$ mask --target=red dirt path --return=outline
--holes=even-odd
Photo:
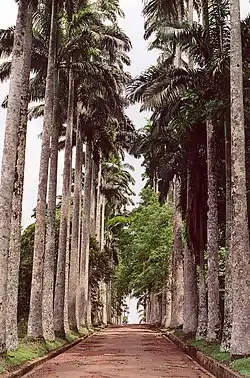
[[[82,378],[86,377],[93,378],[140,378],[138,377],[151,378],[155,377],[162,378],[166,377],[177,378],[207,378],[213,376],[204,371],[201,367],[183,353],[171,342],[166,339],[156,332],[144,326],[123,326],[109,328],[100,333],[98,333],[64,353],[45,363],[24,377],[31,378]]]

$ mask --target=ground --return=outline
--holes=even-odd
[[[26,376],[30,378],[82,378],[86,377],[93,378],[151,378],[155,377],[160,378],[168,377],[173,378],[207,378],[213,376],[206,372],[197,364],[182,352],[171,342],[153,330],[145,326],[119,326],[105,329],[103,332],[95,334],[85,341],[79,344],[66,352],[47,362]]]

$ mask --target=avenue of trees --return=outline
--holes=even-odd
[[[140,132],[133,152],[139,156],[143,154],[148,183],[159,196],[161,203],[172,203],[174,208],[173,231],[172,267],[169,271],[168,282],[161,280],[161,287],[149,284],[144,292],[146,321],[154,320],[166,327],[182,327],[184,334],[193,335],[208,342],[221,342],[221,350],[230,350],[231,357],[250,356],[249,227],[249,183],[250,164],[248,151],[249,139],[249,46],[250,17],[240,21],[240,5],[238,0],[168,1],[145,1],[144,11],[145,23],[145,38],[150,40],[150,49],[159,49],[159,57],[156,63],[134,79],[127,89],[127,96],[132,103],[141,103],[142,110],[152,110],[152,118]]]
[[[21,320],[27,323],[27,337],[51,340],[99,323],[120,323],[126,295],[133,293],[143,307],[143,321],[172,328],[182,328],[184,334],[211,342],[221,343],[221,349],[229,351],[232,357],[250,356],[249,206],[250,170],[249,148],[250,136],[249,109],[250,18],[241,21],[239,0],[144,0],[145,35],[150,47],[159,51],[158,61],[134,79],[126,72],[131,42],[118,25],[118,20],[123,14],[118,0],[19,0],[16,26],[0,31],[0,56],[6,60],[0,65],[0,80],[10,80],[9,93],[3,104],[7,109],[0,192],[0,353],[18,348],[18,326]],[[27,120],[43,117],[43,127],[37,203],[34,213],[35,222],[22,233],[21,227]],[[131,204],[132,167],[123,163],[125,151],[143,159],[146,182],[139,206],[128,213],[127,206]],[[152,116],[143,129],[136,131],[126,115],[126,106],[139,102],[143,110],[151,110]],[[64,162],[62,195],[58,198],[57,181],[58,153],[64,149]]]
[[[27,321],[27,337],[32,338],[43,338],[50,341],[63,336],[71,330],[80,332],[85,327],[91,327],[94,312],[98,323],[107,323],[107,291],[113,263],[112,249],[105,245],[105,214],[119,213],[130,201],[132,178],[130,168],[122,164],[123,152],[129,148],[134,129],[125,112],[127,101],[124,96],[124,88],[132,80],[124,68],[131,63],[127,54],[131,48],[131,42],[118,25],[118,18],[124,16],[117,0],[76,1],[70,0],[19,0],[16,25],[0,31],[0,53],[3,60],[0,67],[1,80],[10,80],[9,94],[3,104],[7,109],[1,174],[0,205],[0,352],[16,349],[18,345],[18,320],[23,319]],[[43,125],[37,203],[34,213],[35,222],[21,234],[22,204],[25,160],[27,121],[35,117],[43,117]],[[64,149],[64,160],[62,194],[58,199],[57,180],[58,152]],[[90,311],[93,304],[95,311]]]

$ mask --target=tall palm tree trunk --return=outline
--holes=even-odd
[[[100,296],[102,307],[102,322],[103,324],[107,324],[107,284],[103,281],[101,281],[100,284]],[[100,248],[102,252],[104,250],[105,242],[105,215],[106,203],[106,199],[104,195],[102,197],[102,206],[101,225],[101,237]]]
[[[211,342],[219,340],[221,327],[220,318],[219,293],[219,259],[218,252],[219,248],[218,241],[218,202],[216,164],[216,142],[215,127],[212,120],[208,119],[207,122],[207,163],[208,185],[208,202],[207,225],[207,238],[208,260],[208,276],[207,280],[208,286],[208,318],[207,341]]]
[[[21,239],[22,206],[23,196],[25,163],[26,141],[27,129],[29,94],[29,83],[31,60],[32,34],[32,18],[34,11],[34,7],[31,2],[27,13],[26,28],[24,36],[24,56],[23,77],[20,118],[20,124],[18,134],[18,144],[16,162],[16,170],[15,174],[16,178],[14,184],[12,208],[11,229],[8,263],[7,305],[6,332],[6,342],[7,350],[16,350],[18,347],[18,337],[17,318],[18,298],[19,272],[20,259]]]
[[[85,161],[85,175],[83,207],[82,231],[81,236],[81,246],[80,277],[77,305],[78,319],[80,327],[85,327],[87,324],[87,314],[88,292],[89,270],[89,245],[90,231],[91,209],[91,197],[92,189],[91,191],[92,177],[92,144],[91,140],[87,140],[86,144]]]
[[[198,271],[199,279],[199,289],[198,287],[199,292],[198,313],[198,326],[196,335],[196,339],[198,340],[205,339],[207,331],[207,296],[206,277],[205,266],[204,255],[204,251],[203,228],[203,221],[202,212],[200,212],[200,220],[199,218],[200,226],[200,244],[199,267]]]
[[[172,302],[171,311],[171,321],[170,328],[177,328],[183,324],[183,289],[183,260],[182,237],[182,216],[180,206],[180,181],[175,177],[175,203],[174,226],[174,241],[173,245],[172,266],[172,289],[171,291],[172,295],[171,304]]]
[[[44,260],[43,285],[42,310],[42,315],[43,335],[44,339],[53,341],[55,340],[54,325],[54,313],[53,309],[54,297],[54,281],[55,259],[56,237],[56,209],[57,187],[58,156],[59,127],[59,71],[55,73],[55,90],[54,103],[52,129],[51,142],[50,164],[49,179],[47,221],[46,240]]]
[[[43,279],[43,266],[45,246],[46,218],[46,200],[47,192],[48,174],[50,151],[50,144],[51,126],[53,118],[53,106],[54,96],[55,74],[56,46],[56,40],[57,0],[52,1],[51,23],[49,49],[47,72],[45,95],[45,103],[42,142],[40,162],[39,177],[38,191],[36,213],[36,223],[34,243],[33,264],[30,303],[30,307],[28,323],[28,337],[41,337],[43,334],[42,319],[42,301]]]
[[[239,0],[230,0],[231,8],[230,12],[231,18],[231,39],[230,62],[231,94],[231,147],[232,169],[232,212],[233,216],[232,221],[232,254],[233,313],[231,343],[230,352],[232,356],[241,356],[250,355],[250,283],[249,278],[250,274],[249,267],[249,235],[247,209],[246,180],[245,147],[244,113],[243,96],[242,49],[240,19],[240,4]]]
[[[100,243],[101,231],[101,197],[102,199],[101,190],[102,174],[101,157],[98,166],[97,188],[96,205],[96,222],[95,220],[96,228],[96,234],[97,242]]]
[[[83,156],[82,151],[82,137],[80,127],[80,115],[79,113],[77,119],[76,142],[75,171],[74,195],[73,204],[72,232],[71,250],[70,261],[69,285],[69,325],[71,330],[77,330],[76,307],[77,278],[79,274],[79,244],[80,222],[80,210],[82,187],[82,160]]]
[[[69,203],[71,196],[71,176],[72,154],[72,139],[74,116],[74,76],[73,69],[70,67],[69,74],[69,92],[68,103],[67,124],[65,144],[63,178],[62,199],[60,221],[59,242],[58,251],[57,266],[55,288],[54,311],[54,327],[56,336],[65,337],[64,309],[65,299],[65,281],[66,275],[65,271],[68,230],[69,208]]]
[[[19,1],[17,20],[14,36],[14,43],[12,53],[11,73],[7,113],[5,128],[4,150],[3,150],[1,174],[0,193],[0,304],[0,353],[6,351],[6,322],[7,290],[8,264],[8,257],[11,227],[11,221],[13,194],[13,188],[15,176],[15,168],[18,140],[18,134],[20,118],[22,88],[23,82],[23,76],[24,56],[23,52],[24,44],[24,37],[26,26],[28,2],[24,0]]]
[[[231,150],[229,137],[228,132],[228,126],[226,121],[224,125],[225,143],[225,160],[226,182],[226,247],[227,255],[225,277],[225,286],[224,309],[224,319],[222,340],[221,347],[221,351],[230,351],[230,343],[232,327],[232,299],[233,301],[232,292],[232,258],[231,239],[232,217],[232,207],[231,184]]]
[[[196,270],[196,266],[194,253],[190,244],[189,237],[187,234],[187,239],[185,243],[184,250],[184,296],[183,319],[183,332],[186,334],[190,334],[195,335],[197,330],[198,320],[198,316],[197,312],[198,308],[197,287]],[[190,210],[190,201],[192,188],[191,187],[191,182],[190,171],[188,167],[187,178],[187,215]]]

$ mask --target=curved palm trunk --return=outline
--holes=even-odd
[[[11,74],[9,92],[7,114],[5,128],[4,150],[3,150],[1,174],[0,195],[0,304],[0,353],[6,351],[6,317],[7,295],[8,259],[9,246],[11,229],[11,221],[13,192],[13,188],[15,177],[15,168],[18,140],[18,134],[20,118],[21,99],[23,80],[23,76],[24,56],[23,52],[24,42],[24,37],[26,25],[26,18],[28,6],[28,2],[24,0],[19,1],[17,20],[14,37],[14,43],[12,53]]]
[[[44,262],[43,283],[42,314],[43,336],[45,340],[55,340],[54,325],[54,315],[53,311],[54,293],[55,253],[56,243],[56,209],[57,187],[58,156],[59,122],[59,78],[59,72],[57,72],[55,81],[56,83],[55,91],[52,130],[51,142],[50,165],[49,179],[48,200],[48,207],[46,240]]]
[[[175,182],[175,204],[174,227],[174,242],[173,246],[172,267],[172,287],[171,294],[172,292],[172,297],[171,304],[172,302],[171,311],[171,322],[170,327],[175,328],[180,327],[183,323],[183,285],[183,261],[182,238],[182,216],[180,208],[180,182],[176,177]]]
[[[81,236],[81,250],[80,273],[80,281],[79,285],[77,305],[78,318],[80,327],[85,327],[87,324],[87,314],[88,292],[89,268],[89,243],[90,231],[91,209],[91,197],[92,189],[91,191],[92,177],[92,142],[88,139],[86,144],[85,163],[85,177],[83,207],[82,231]]]
[[[232,212],[233,216],[232,223],[232,243],[231,247],[233,252],[232,260],[233,294],[233,314],[231,344],[230,352],[232,356],[244,356],[250,354],[250,283],[249,278],[250,274],[249,269],[249,235],[247,209],[246,180],[245,151],[244,109],[243,98],[242,50],[240,19],[240,5],[239,0],[231,0],[231,48],[230,53],[231,99],[231,146],[232,168]]]
[[[31,60],[32,32],[32,18],[34,11],[34,7],[31,3],[27,13],[26,28],[24,39],[24,63],[23,74],[22,95],[20,117],[20,124],[18,134],[18,143],[16,163],[16,178],[14,184],[12,208],[11,230],[9,251],[8,260],[8,273],[7,296],[7,313],[8,315],[6,319],[6,342],[7,350],[16,350],[18,346],[17,309],[18,305],[18,295],[19,273],[20,258],[21,238],[22,206],[23,196],[25,163],[26,141],[27,129],[29,94],[29,83]]]
[[[56,8],[57,0],[53,0],[52,4],[51,23],[49,49],[46,84],[45,95],[44,121],[43,126],[42,142],[40,162],[39,177],[38,191],[36,213],[36,223],[34,243],[33,265],[29,315],[28,324],[28,337],[41,337],[43,334],[42,319],[42,301],[43,279],[43,266],[45,246],[46,211],[46,200],[47,192],[48,174],[50,151],[50,144],[51,126],[53,118],[53,105],[54,95],[55,73],[56,45],[56,18],[57,10]]]
[[[232,325],[232,261],[231,238],[232,216],[232,208],[231,185],[231,153],[230,142],[227,129],[227,125],[225,122],[225,160],[226,182],[226,245],[227,255],[225,277],[225,288],[224,311],[224,319],[222,340],[221,347],[221,351],[230,351],[230,344]]]
[[[72,139],[74,116],[74,74],[72,68],[70,68],[69,75],[69,90],[67,124],[65,144],[63,178],[62,199],[60,221],[59,242],[58,251],[57,266],[55,287],[54,310],[54,328],[56,336],[63,337],[65,336],[64,307],[65,303],[65,288],[66,270],[65,272],[66,264],[66,255],[68,231],[69,209],[69,205],[71,197],[71,176],[72,154]]]
[[[216,143],[215,126],[211,120],[207,120],[207,162],[208,184],[208,203],[207,226],[207,238],[208,260],[208,276],[207,280],[208,284],[208,318],[207,341],[211,342],[219,340],[221,327],[220,318],[219,295],[219,259],[218,252],[219,248],[218,243],[218,203],[216,165]]]
[[[79,274],[79,244],[80,222],[80,210],[82,187],[82,137],[80,127],[79,113],[78,115],[77,121],[76,140],[75,172],[74,194],[73,205],[72,232],[71,252],[70,259],[69,287],[69,325],[71,330],[77,330],[76,307],[77,278]]]
[[[198,306],[197,289],[196,268],[195,257],[189,242],[189,240],[187,240],[184,247],[184,296],[183,319],[183,332],[186,334],[190,334],[195,335],[197,330],[198,320],[198,316],[197,312]],[[187,209],[189,209],[190,204],[191,190],[190,173],[188,168],[187,179]]]

